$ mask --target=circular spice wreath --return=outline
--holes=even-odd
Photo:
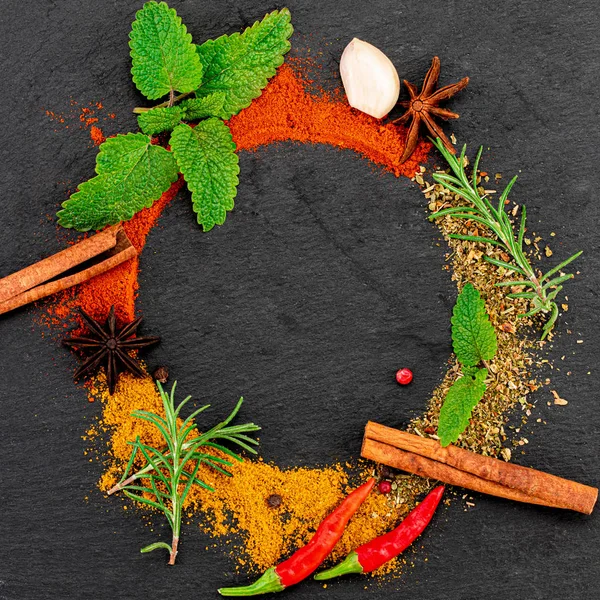
[[[372,468],[361,464],[283,470],[259,460],[233,466],[234,477],[211,494],[194,490],[187,502],[189,511],[203,514],[202,529],[217,538],[237,531],[242,535],[228,548],[231,554],[246,571],[263,571],[296,546],[341,499],[351,472]],[[404,145],[405,130],[392,125],[385,125],[352,109],[334,94],[308,94],[300,69],[285,63],[259,99],[228,122],[238,149],[248,151],[280,141],[314,142],[353,150],[395,174],[413,178],[424,190],[430,211],[456,203],[456,198],[441,186],[426,182],[424,164],[431,146],[422,142],[410,160],[400,166],[398,149]],[[494,285],[508,277],[482,259],[481,247],[470,241],[448,240],[452,252],[451,269],[459,288],[467,281],[477,281],[499,338],[499,356],[493,366],[497,376],[485,402],[475,409],[473,423],[459,442],[463,447],[510,459],[510,449],[504,429],[507,411],[518,402],[530,409],[525,397],[538,386],[528,375],[533,362],[529,342],[514,335],[517,328],[527,323],[514,318],[525,304],[517,299],[515,310],[507,313],[504,292]],[[138,435],[151,436],[151,429],[130,416],[133,409],[160,410],[160,401],[152,378],[139,380],[124,375],[114,396],[108,395],[102,374],[86,383],[90,400],[102,400],[102,419],[86,433],[89,437],[107,439],[109,464],[98,486],[105,491],[116,482],[131,451],[127,443]],[[97,319],[104,319],[111,305],[115,305],[118,318],[126,322],[134,319],[139,262],[138,257],[69,292],[46,308],[46,319],[53,323],[63,323],[77,305]],[[430,488],[428,482],[415,477],[396,478],[394,473],[385,474],[395,480],[391,495],[372,494],[331,556],[334,561],[346,555],[351,549],[386,531],[414,506],[417,496]],[[182,186],[180,179],[151,208],[143,210],[123,225],[134,246],[141,252],[151,228]],[[435,434],[440,405],[450,384],[457,378],[457,366],[452,361],[443,383],[435,390],[427,413],[412,422],[409,429],[425,435]],[[443,234],[470,232],[466,223],[446,217],[438,223]],[[264,500],[279,491],[283,497],[283,508],[274,511]],[[404,559],[396,559],[377,572],[399,573],[398,564]],[[206,481],[215,483],[219,476],[207,474]],[[512,389],[501,382],[512,381]]]

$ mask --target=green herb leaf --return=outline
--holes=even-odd
[[[532,300],[533,309],[527,312],[525,316],[532,316],[541,312],[550,316],[543,328],[541,339],[545,339],[552,329],[558,315],[558,307],[554,300],[558,292],[552,296],[548,291],[548,285],[540,285],[581,255],[580,251],[541,277],[534,270],[523,247],[524,237],[526,229],[526,206],[521,206],[521,218],[517,233],[505,209],[508,196],[517,178],[513,178],[501,194],[496,208],[492,205],[486,194],[480,195],[477,184],[478,176],[478,168],[484,147],[479,148],[470,179],[465,170],[466,145],[458,158],[449,151],[438,136],[433,142],[446,160],[453,174],[442,172],[433,173],[433,179],[450,191],[467,201],[467,205],[450,207],[436,212],[429,217],[433,220],[444,216],[463,219],[484,225],[490,232],[490,237],[451,234],[451,237],[496,245],[504,249],[513,262],[504,261],[488,256],[483,256],[486,261],[498,267],[521,274],[518,284],[531,287],[535,294]],[[495,285],[503,286],[512,284],[504,282]]]
[[[469,366],[465,366],[463,365],[461,370],[463,375],[465,376],[469,376],[474,377],[477,372],[480,371],[478,367]]]
[[[260,95],[262,89],[266,86],[268,79],[274,75],[277,67],[283,63],[283,57],[290,49],[289,39],[293,32],[290,11],[286,8],[266,15],[262,21],[258,22],[240,34],[224,35],[215,40],[209,40],[197,48],[204,70],[202,86],[197,89],[196,96],[203,97],[212,93],[221,91],[226,93],[222,117],[228,118],[250,105],[251,101]]]
[[[485,304],[479,293],[471,283],[467,283],[459,295],[453,311],[452,324],[452,330],[453,348],[458,360],[465,366],[476,366],[483,360],[489,360],[493,358],[497,350],[497,343],[495,331],[485,310]]]
[[[81,184],[76,192],[62,205],[63,209],[58,214],[60,224],[65,227],[70,227],[82,231],[101,228],[107,225],[130,219],[138,211],[153,204],[170,186],[178,177],[177,164],[172,154],[160,146],[152,145],[149,137],[140,133],[132,133],[107,139],[101,146],[96,163],[97,176]]]
[[[136,18],[132,25],[129,44],[131,51],[133,80],[139,91],[149,99],[158,99],[169,93],[176,91],[187,93],[197,88],[202,83],[202,66],[189,33],[174,9],[169,8],[165,2],[158,3],[153,1],[147,3],[136,14]]]
[[[224,117],[223,108],[226,96],[225,92],[216,92],[201,98],[194,98],[183,101],[180,105],[184,113],[185,120],[196,120],[212,116],[219,117]]]
[[[148,111],[138,114],[138,123],[140,128],[145,134],[152,135],[171,130],[179,124],[183,117],[183,110],[178,106],[170,107],[156,107]]]
[[[192,193],[193,208],[197,215],[198,222],[203,226],[204,231],[208,231],[216,225],[223,225],[227,211],[233,210],[239,171],[238,158],[229,128],[219,119],[211,118],[199,123],[194,129],[184,123],[176,127],[171,137],[171,147],[181,171]]]
[[[455,382],[450,388],[440,412],[438,428],[438,433],[442,446],[446,446],[457,440],[460,434],[464,432],[468,425],[472,411],[482,398],[486,390],[485,381],[488,373],[487,369],[483,368],[476,371],[474,375],[466,374]]]

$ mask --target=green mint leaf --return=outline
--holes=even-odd
[[[452,324],[452,332],[453,348],[459,362],[466,366],[476,366],[483,360],[492,360],[497,350],[497,341],[495,331],[485,310],[485,304],[479,293],[471,283],[467,283],[459,295],[453,311]]]
[[[276,10],[266,15],[262,21],[258,22],[240,34],[224,35],[215,40],[209,40],[197,48],[204,71],[203,84],[195,91],[198,97],[221,91],[226,93],[222,117],[228,118],[250,105],[251,101],[260,95],[269,78],[275,74],[276,68],[283,63],[283,57],[290,49],[289,39],[293,32],[290,11],[286,8],[279,11]]]
[[[239,171],[238,158],[229,128],[220,119],[211,118],[200,122],[194,129],[186,124],[179,124],[173,131],[170,143],[175,158],[192,194],[193,207],[199,224],[203,226],[204,231],[208,231],[216,225],[223,225],[227,211],[233,210]]]
[[[172,154],[160,146],[152,145],[149,137],[140,133],[130,133],[107,139],[101,146],[96,163],[97,176],[81,184],[76,192],[62,205],[63,209],[58,214],[60,225],[82,231],[97,230],[107,225],[130,219],[137,212],[146,207],[150,207],[170,186],[178,177],[177,164]]]
[[[184,118],[182,109],[178,106],[170,107],[156,107],[148,111],[138,115],[138,123],[141,130],[148,135],[154,135],[165,131],[169,131],[175,128],[180,122]]]
[[[194,98],[185,100],[176,106],[168,107],[156,107],[138,115],[138,123],[142,131],[149,135],[153,135],[166,131],[172,130],[183,120],[196,120],[214,116],[221,116],[225,97],[225,92],[217,92],[202,98]]]
[[[139,91],[149,99],[158,99],[171,92],[177,91],[185,93],[193,91],[202,83],[202,67],[190,35],[174,9],[169,8],[165,2],[158,3],[153,1],[147,3],[136,14],[136,18],[132,24],[129,44],[131,51],[133,80]]]
[[[193,98],[184,101],[179,105],[183,111],[184,115],[184,119],[191,121],[213,116],[216,117],[223,117],[223,107],[226,96],[225,92],[216,92],[201,98]]]
[[[468,376],[472,376],[473,378],[478,371],[479,371],[479,367],[470,366],[466,366],[462,365],[462,369],[461,370],[463,375]]]
[[[482,398],[486,390],[485,381],[488,373],[487,369],[483,368],[476,371],[474,376],[464,375],[453,384],[449,389],[440,412],[438,427],[438,433],[442,446],[447,446],[458,439],[459,435],[468,427],[472,411]]]

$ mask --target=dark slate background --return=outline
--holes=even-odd
[[[262,424],[262,455],[283,465],[313,465],[358,455],[362,425],[371,417],[400,427],[422,410],[450,355],[448,317],[455,297],[435,228],[426,222],[422,194],[409,181],[384,174],[348,151],[285,144],[241,156],[241,182],[236,208],[225,225],[204,236],[195,224],[186,192],[166,210],[143,255],[139,307],[145,316],[145,331],[162,334],[163,344],[149,355],[150,364],[168,363],[183,390],[213,403],[215,418],[226,413],[241,393],[248,399],[242,416]],[[296,53],[322,54],[321,82],[336,84],[337,61],[345,44],[355,35],[387,51],[402,76],[419,83],[433,55],[442,57],[442,84],[470,75],[472,84],[450,104],[462,117],[452,127],[460,142],[486,146],[484,169],[509,175],[522,170],[514,199],[526,202],[534,229],[550,240],[557,261],[582,248],[579,277],[567,285],[569,312],[563,315],[551,355],[555,363],[551,386],[570,402],[566,407],[548,407],[549,389],[538,391],[532,423],[539,417],[548,424],[527,427],[526,454],[515,453],[515,461],[597,486],[600,437],[597,398],[599,244],[598,221],[598,13],[595,1],[465,2],[455,1],[292,1]],[[35,322],[36,310],[28,308],[0,318],[2,415],[0,423],[1,489],[0,599],[211,598],[218,586],[235,581],[230,561],[217,550],[203,551],[207,541],[195,527],[186,526],[177,567],[167,568],[163,552],[141,556],[138,548],[168,534],[163,527],[153,534],[136,515],[124,514],[120,502],[94,491],[102,466],[87,457],[81,436],[100,408],[70,381],[76,360]],[[138,1],[3,1],[0,16],[1,105],[0,179],[3,213],[0,223],[0,274],[5,275],[63,247],[51,216],[77,183],[91,176],[95,155],[86,132],[50,122],[44,111],[68,112],[70,98],[82,105],[99,100],[118,117],[104,128],[107,135],[136,128],[130,109],[141,100],[130,83],[127,35]],[[367,598],[387,595],[436,600],[594,598],[600,574],[600,527],[598,515],[587,517],[474,496],[475,506],[467,509],[461,499],[441,511],[411,558],[415,564],[399,581],[367,586],[359,576],[322,588],[311,581],[285,593],[291,598]],[[197,41],[241,29],[278,5],[256,1],[172,1]],[[392,375],[402,365],[414,368],[415,382],[410,388],[398,388]]]

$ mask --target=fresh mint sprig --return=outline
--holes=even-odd
[[[523,245],[526,228],[526,207],[521,205],[521,220],[516,234],[505,208],[509,193],[517,179],[517,175],[512,179],[499,197],[497,207],[485,195],[481,196],[477,187],[478,167],[484,147],[478,151],[472,171],[472,180],[466,175],[465,166],[466,145],[458,158],[448,151],[439,139],[432,141],[448,163],[452,173],[434,173],[433,177],[435,181],[467,201],[469,205],[443,209],[433,214],[428,218],[432,220],[445,216],[470,220],[488,228],[493,237],[451,234],[451,238],[491,244],[502,248],[511,258],[513,262],[507,262],[488,256],[483,256],[486,261],[515,273],[518,279],[511,281],[498,283],[497,286],[522,287],[525,291],[507,294],[508,298],[522,298],[531,301],[531,309],[519,317],[529,317],[541,313],[549,316],[543,327],[541,339],[545,339],[553,328],[559,313],[556,298],[563,288],[562,284],[575,275],[560,272],[583,253],[578,252],[544,274],[536,274],[524,250]]]
[[[485,394],[488,368],[477,368],[482,363],[488,367],[488,361],[493,359],[497,351],[497,340],[495,331],[485,310],[485,304],[477,290],[471,283],[467,283],[459,295],[453,310],[452,325],[452,336],[453,346],[457,359],[462,367],[462,375],[449,389],[440,412],[438,427],[438,435],[443,447],[455,442],[468,426],[472,411]]]
[[[164,2],[150,1],[136,13],[130,36],[133,81],[140,92],[150,100],[156,100],[168,95],[168,99],[154,107],[134,109],[142,133],[121,135],[109,139],[100,146],[95,177],[81,184],[58,213],[59,225],[83,231],[95,230],[129,219],[143,208],[151,206],[169,187],[181,172],[192,194],[193,207],[204,232],[224,223],[228,211],[232,211],[237,190],[239,168],[235,146],[228,127],[223,121],[248,106],[263,90],[290,48],[289,39],[293,32],[289,9],[275,10],[243,32],[223,36],[196,46],[178,14]],[[171,151],[155,143],[149,136],[171,131]],[[185,121],[201,121],[193,130]]]

